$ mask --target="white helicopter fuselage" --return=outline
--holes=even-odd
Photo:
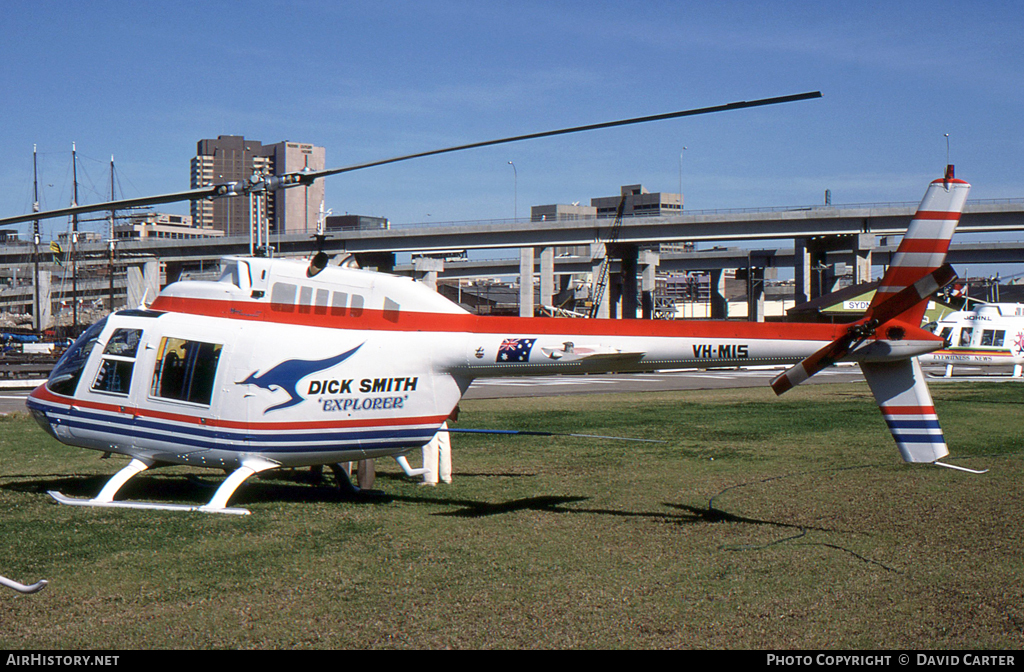
[[[141,471],[163,464],[183,464],[234,470],[201,511],[247,513],[226,506],[233,492],[251,475],[274,468],[324,465],[405,453],[433,439],[475,377],[795,364],[770,383],[779,395],[838,360],[858,361],[904,461],[939,464],[948,451],[917,357],[942,347],[942,338],[919,327],[928,298],[956,276],[943,261],[971,185],[953,177],[951,166],[943,179],[933,180],[865,317],[850,325],[699,321],[607,320],[474,316],[415,280],[380,273],[283,259],[227,257],[217,282],[177,282],[165,288],[150,307],[117,312],[90,327],[61,358],[46,383],[33,391],[26,403],[34,418],[57,439],[69,444],[132,457],[95,498],[81,499],[50,492],[62,504],[196,510],[196,506],[114,501],[121,486]]]
[[[219,282],[182,281],[165,287],[150,309],[121,311],[92,327],[75,346],[87,351],[67,375],[64,359],[46,385],[33,392],[28,405],[39,422],[61,441],[73,445],[127,455],[147,461],[233,469],[254,455],[280,466],[307,466],[401,454],[430,441],[475,377],[795,363],[841,335],[842,326],[810,324],[800,327],[740,322],[681,322],[473,316],[419,282],[404,277],[332,266],[309,278],[305,261],[228,257]],[[937,347],[937,341],[908,339],[875,348],[873,359],[904,357]]]
[[[921,363],[947,365],[947,373],[951,373],[951,367],[958,365],[987,366],[1014,366],[1014,376],[1020,377],[1024,358],[1024,305],[1008,303],[980,304],[975,310],[953,312],[937,321],[932,328],[934,333],[944,339],[945,347],[919,357]]]

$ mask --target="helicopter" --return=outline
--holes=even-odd
[[[323,248],[309,260],[245,256],[224,257],[217,281],[180,281],[167,285],[151,304],[114,312],[86,329],[59,360],[46,382],[31,393],[26,406],[43,429],[63,444],[127,456],[131,460],[90,499],[48,493],[58,502],[69,505],[248,514],[248,509],[227,506],[235,491],[252,475],[272,469],[321,466],[408,453],[446,429],[445,422],[474,379],[493,376],[572,374],[693,367],[793,365],[770,383],[780,395],[840,359],[859,362],[904,461],[971,470],[938,461],[949,453],[917,357],[942,347],[942,338],[919,327],[929,297],[957,277],[944,258],[970,187],[948,167],[944,177],[932,181],[865,317],[847,325],[699,321],[693,322],[476,316],[411,278],[330,264]],[[327,176],[401,160],[519,140],[820,97],[816,92],[545,132],[466,145],[329,170],[308,171],[199,188],[187,192],[63,209],[0,220],[0,224],[131,206],[234,196],[301,185]],[[205,467],[231,472],[205,505],[117,500],[118,491],[136,474],[165,464]]]
[[[1024,367],[1024,304],[1008,303],[991,303],[978,301],[973,309],[953,312],[924,327],[944,339],[944,347],[920,357],[921,364],[945,365],[944,377],[951,379],[955,365],[982,366],[1013,366],[1011,378],[1021,378]]]

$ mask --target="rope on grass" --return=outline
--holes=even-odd
[[[753,485],[763,484],[778,480],[824,472],[836,472],[875,468],[886,465],[874,464],[838,468],[820,469],[786,474],[729,486],[714,495],[709,499],[708,506],[709,511],[716,511],[726,517],[734,517],[723,509],[717,508],[714,503],[716,498],[732,490]],[[797,534],[763,544],[728,545],[720,546],[720,550],[735,551],[762,550],[770,547],[784,544],[807,536],[808,532],[807,528],[802,526],[779,523],[770,523],[780,526],[795,527],[799,530]],[[905,573],[879,561],[868,558],[850,549],[838,545],[825,542],[809,542],[793,543],[800,546],[821,546],[844,552],[866,563],[876,565],[890,572],[901,574]]]

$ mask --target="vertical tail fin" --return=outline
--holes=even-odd
[[[952,166],[948,166],[945,177],[931,183],[863,319],[851,325],[845,334],[774,379],[771,386],[779,395],[832,363],[847,357],[857,359],[904,460],[913,463],[933,463],[947,455],[948,451],[931,396],[915,354],[928,351],[905,347],[912,341],[922,341],[924,349],[930,345],[919,328],[930,297],[940,288],[955,279],[955,274],[945,261],[951,238],[959,221],[970,187],[968,183],[954,178]]]
[[[851,355],[854,350],[869,339],[891,319],[900,322],[898,333],[905,335],[920,326],[930,295],[955,278],[951,268],[945,265],[946,254],[970,188],[969,184],[953,177],[953,166],[947,166],[946,176],[931,183],[863,319],[851,325],[847,333],[775,378],[770,385],[780,395],[826,367]]]
[[[869,315],[888,299],[944,264],[951,238],[959,221],[964,204],[970,189],[970,184],[953,177],[953,166],[948,166],[946,176],[931,183],[875,295],[868,311]],[[927,301],[922,301],[899,317],[902,321],[913,326],[920,325],[927,307]]]
[[[945,178],[931,183],[870,305],[868,315],[873,314],[888,301],[943,266],[952,236],[959,221],[970,187],[968,183],[954,178],[952,166],[948,166]],[[878,362],[861,362],[861,368],[904,460],[913,463],[933,463],[949,454],[932,399],[918,361],[914,359]],[[921,324],[928,301],[927,293],[923,299],[899,315],[900,321],[915,327]]]

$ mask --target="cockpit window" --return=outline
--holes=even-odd
[[[106,324],[107,318],[103,318],[84,331],[57,363],[46,383],[46,388],[57,394],[68,396],[73,396],[82,372],[95,345],[99,336]]]
[[[133,370],[137,353],[143,330],[122,328],[115,330],[104,348],[102,361],[92,386],[92,391],[114,394],[125,395],[129,394]]]
[[[166,337],[161,340],[152,385],[151,394],[155,397],[209,405],[211,401],[215,376],[222,345]]]
[[[138,329],[116,329],[104,348],[104,354],[116,355],[124,357],[135,357],[142,334],[144,330]]]

